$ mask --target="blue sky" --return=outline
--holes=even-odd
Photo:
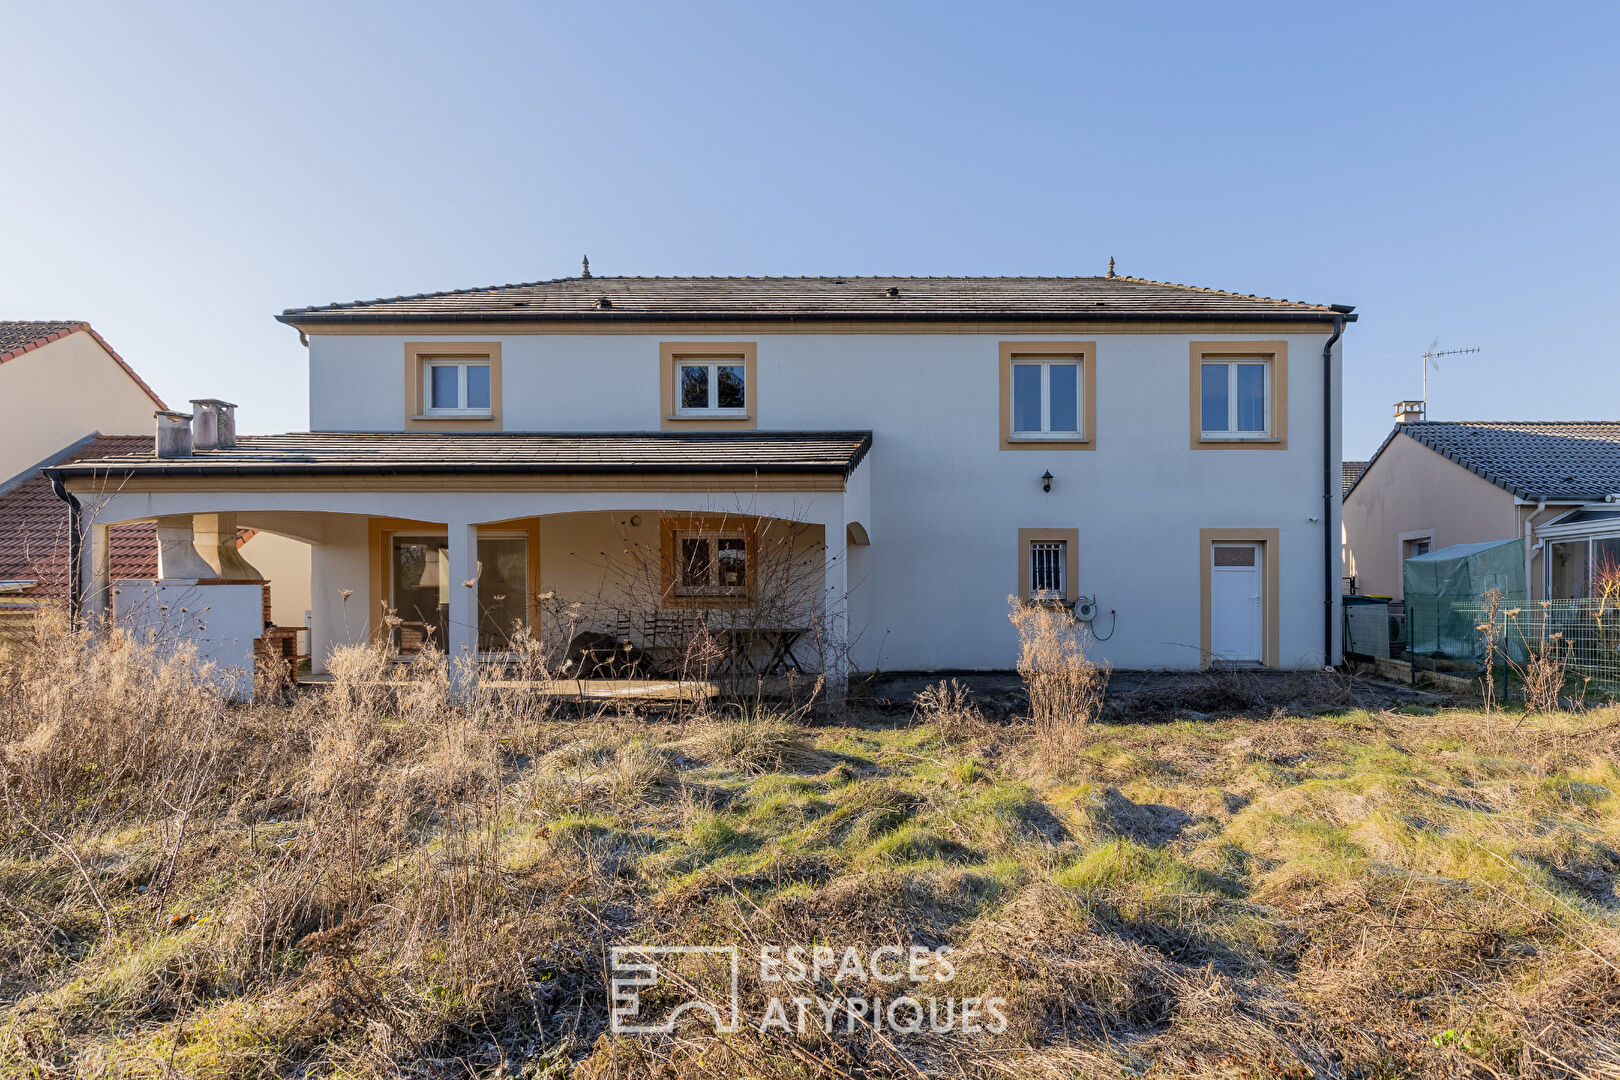
[[[272,315],[290,305],[573,275],[584,252],[599,274],[1098,274],[1112,254],[1124,274],[1359,307],[1347,341],[1346,457],[1365,456],[1388,431],[1392,401],[1417,394],[1424,347],[1481,346],[1430,376],[1431,415],[1439,419],[1620,417],[1619,349],[1608,318],[1620,289],[1620,74],[1609,53],[1620,29],[1620,5],[839,4],[74,5],[0,2],[7,67],[0,114],[8,165],[0,175],[0,318],[87,318],[168,398],[230,397],[245,431],[297,430],[307,423],[304,349]]]

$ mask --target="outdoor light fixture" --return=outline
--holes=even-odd
[[[1043,485],[1043,491],[1050,493],[1054,476],[1048,469],[1043,474],[1041,478]]]

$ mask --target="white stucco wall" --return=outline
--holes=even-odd
[[[332,648],[338,644],[363,642],[367,639],[370,614],[381,599],[372,597],[367,524],[365,519],[334,516],[324,542],[312,548],[311,604],[314,614],[311,635],[312,660],[316,671],[326,671],[326,660]]]
[[[112,597],[114,622],[137,640],[169,647],[187,643],[195,648],[194,662],[224,694],[238,700],[248,700],[253,696],[254,642],[263,632],[263,591],[260,585],[154,583],[129,581],[119,583]]]
[[[1509,539],[1522,535],[1522,522],[1512,494],[1455,463],[1408,436],[1397,433],[1344,501],[1343,514],[1346,574],[1355,574],[1358,590],[1366,595],[1402,596],[1402,534],[1433,530],[1434,549],[1456,544]]]
[[[0,398],[12,412],[13,421],[0,425],[0,482],[9,479],[90,434],[151,434],[154,429],[153,413],[158,406],[88,332],[78,331],[0,364]],[[15,422],[21,410],[26,410],[27,423]]]
[[[1339,586],[1337,557],[1324,580],[1323,536],[1340,537],[1337,491],[1323,510],[1322,351],[1326,333],[1286,334],[1087,334],[1074,339],[1097,341],[1097,450],[999,450],[999,341],[1064,339],[1058,334],[795,334],[675,336],[603,334],[455,335],[441,340],[499,340],[502,345],[504,430],[657,430],[660,420],[658,341],[751,340],[758,344],[758,373],[751,393],[760,430],[871,429],[875,434],[869,462],[871,546],[852,549],[849,564],[851,626],[860,665],[890,669],[1007,668],[1016,646],[1005,616],[1005,598],[1017,585],[1018,528],[1060,527],[1080,530],[1080,591],[1096,594],[1103,613],[1099,657],[1126,668],[1190,668],[1199,664],[1201,528],[1279,529],[1280,661],[1287,668],[1322,664],[1324,597]],[[1194,450],[1189,447],[1189,341],[1223,339],[1288,341],[1288,450]],[[433,336],[314,335],[310,346],[311,424],[315,430],[401,430],[404,415],[403,344]],[[317,549],[315,597],[344,577],[346,587],[363,587],[363,537],[358,555]],[[429,518],[436,496],[396,502],[386,513]],[[1328,434],[1336,485],[1339,459],[1337,422]],[[546,501],[512,498],[508,517]],[[1048,495],[1038,479],[1048,468],[1056,478]],[[1338,361],[1329,377],[1337,414]]]

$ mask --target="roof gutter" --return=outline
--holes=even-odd
[[[1089,309],[1058,312],[978,312],[964,311],[930,312],[926,310],[874,314],[861,311],[836,311],[781,314],[755,311],[735,312],[542,312],[511,310],[467,312],[403,313],[333,310],[287,310],[274,319],[301,331],[325,325],[368,324],[501,323],[572,323],[595,324],[769,322],[903,323],[1090,322],[1164,322],[1168,323],[1251,322],[1318,323],[1331,319],[1337,325],[1357,319],[1354,314],[1332,310],[1271,311],[1241,314],[1205,312],[1146,312],[1127,308]]]
[[[82,567],[83,560],[82,507],[77,497],[68,491],[62,478],[54,473],[48,473],[53,493],[68,504],[69,518],[69,614],[75,628],[81,623],[84,597]]]
[[[1335,460],[1333,432],[1334,405],[1333,348],[1343,335],[1346,318],[1353,318],[1347,311],[1334,316],[1334,332],[1323,347],[1323,421],[1322,425],[1324,485],[1323,494],[1323,561],[1325,594],[1324,601],[1324,667],[1332,667],[1334,656],[1332,645],[1341,584],[1339,577],[1334,571],[1334,538],[1332,534],[1333,513],[1336,499],[1343,503],[1342,464]]]

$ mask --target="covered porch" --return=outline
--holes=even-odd
[[[333,650],[346,643],[383,642],[404,659],[431,649],[443,652],[460,682],[532,676],[574,685],[606,680],[654,694],[671,684],[823,672],[835,688],[847,678],[851,591],[869,535],[868,433],[754,433],[547,435],[336,434],[246,437],[229,448],[98,460],[61,471],[60,482],[77,504],[79,611],[90,620],[114,618],[131,583],[111,582],[106,555],[107,529],[129,521],[157,521],[163,534],[158,580],[173,600],[225,582],[195,559],[197,539],[225,523],[303,541],[312,549],[309,676],[327,673]]]

